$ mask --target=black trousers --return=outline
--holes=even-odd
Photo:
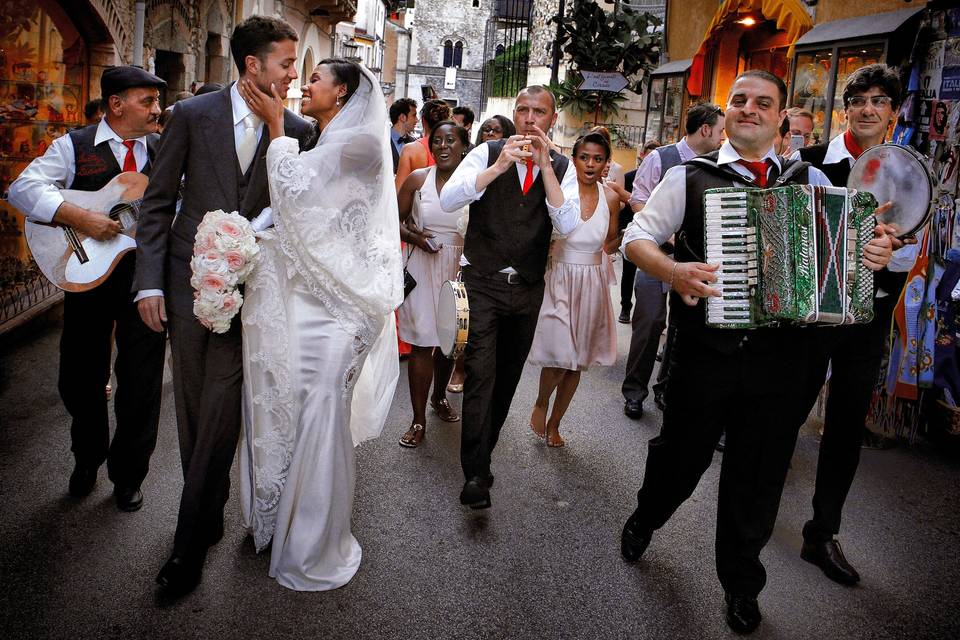
[[[621,308],[625,310],[631,309],[633,304],[634,287],[637,268],[634,264],[624,256],[622,263],[622,275],[620,285],[620,300]]]
[[[825,411],[824,428],[819,451],[813,507],[813,518],[804,525],[803,538],[811,542],[829,541],[839,532],[843,507],[855,476],[859,461],[865,425],[878,375],[897,297],[891,296],[875,299],[875,316],[873,321],[864,325],[812,328],[810,375],[804,390],[804,399],[798,421],[802,425],[816,401],[830,365],[831,374]]]
[[[621,390],[625,400],[634,400],[642,403],[648,395],[648,387],[655,363],[661,335],[666,323],[667,297],[663,290],[663,283],[659,280],[641,270],[635,270],[634,288],[636,292],[636,304],[631,318],[632,334],[625,369],[625,375]]]
[[[462,411],[461,463],[465,478],[476,476],[485,477],[490,471],[491,457],[509,409],[534,337],[544,290],[544,282],[509,284],[497,276],[483,277],[470,267],[465,267],[462,272],[470,307],[470,325],[465,357],[466,373]]]
[[[635,513],[642,525],[655,530],[663,526],[676,510],[692,494],[712,460],[716,443],[725,428],[727,436],[720,477],[716,531],[716,567],[722,585],[728,593],[756,596],[766,583],[766,573],[758,556],[772,533],[788,468],[799,428],[791,413],[799,402],[798,387],[803,381],[806,362],[803,342],[792,329],[783,330],[782,335],[748,336],[733,353],[722,353],[701,342],[695,334],[678,328],[672,366],[666,390],[666,407],[661,433],[649,442],[645,473]]]
[[[135,255],[131,253],[123,258],[109,278],[95,289],[80,293],[65,292],[63,328],[60,346],[59,393],[72,420],[71,429],[72,450],[77,464],[97,468],[106,461],[110,480],[120,487],[139,487],[148,472],[150,457],[155,448],[158,428],[166,338],[165,334],[151,331],[141,320],[131,292]],[[109,382],[114,327],[116,327],[116,385],[113,395],[117,429],[111,442],[105,385]]]
[[[229,496],[231,468],[237,447],[241,426],[242,381],[243,366],[240,315],[235,316],[229,330],[222,334],[213,333],[202,326],[196,318],[180,316],[168,302],[167,307],[171,337],[174,391],[177,414],[180,451],[184,480],[174,543],[174,553],[186,555],[201,555],[205,553],[208,539],[223,526],[223,512]]]

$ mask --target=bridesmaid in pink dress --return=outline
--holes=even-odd
[[[551,447],[562,447],[565,443],[559,432],[559,425],[573,397],[579,383],[581,372],[594,365],[612,365],[616,357],[615,317],[609,287],[613,284],[607,255],[616,250],[618,232],[616,212],[621,208],[617,193],[600,182],[610,155],[610,145],[601,134],[590,133],[576,140],[572,154],[579,184],[582,223],[569,235],[553,242],[549,269],[545,276],[545,293],[528,362],[542,367],[538,395],[530,420],[531,429]],[[556,392],[552,411],[547,419],[550,397]]]

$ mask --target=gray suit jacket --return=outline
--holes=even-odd
[[[141,207],[137,233],[137,267],[133,290],[163,289],[169,310],[192,318],[193,291],[189,283],[191,260],[197,227],[205,214],[213,210],[236,211],[250,219],[270,204],[266,175],[266,154],[270,134],[264,129],[249,175],[249,182],[242,202],[239,196],[240,171],[236,152],[229,86],[223,90],[195,97],[179,103],[163,134],[160,147]],[[313,130],[309,122],[286,110],[284,121],[286,135],[301,140],[301,149]],[[183,199],[179,215],[174,214],[183,175]]]

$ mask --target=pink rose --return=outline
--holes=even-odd
[[[194,249],[194,255],[201,255],[213,249],[215,241],[213,234],[205,233],[197,237]]]
[[[218,261],[222,259],[222,257],[220,253],[214,249],[210,249],[204,252],[204,257],[207,262],[213,262]]]
[[[203,275],[201,282],[201,287],[209,291],[219,291],[225,288],[226,284],[226,279],[220,275],[215,273],[208,273]]]
[[[228,220],[221,220],[218,224],[218,232],[236,238],[242,237],[242,230],[240,226]]]
[[[234,250],[229,250],[224,253],[224,257],[230,270],[235,271],[242,269],[246,261],[242,253]]]
[[[221,305],[222,310],[226,312],[232,312],[236,307],[236,299],[231,295],[227,295],[223,297]]]

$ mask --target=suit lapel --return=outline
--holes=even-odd
[[[237,194],[237,178],[238,168],[233,122],[233,114],[230,96],[230,86],[219,92],[220,97],[218,107],[213,111],[209,111],[202,116],[206,123],[203,128],[212,160],[210,164],[219,184],[225,200],[224,210],[230,211],[238,209]]]

